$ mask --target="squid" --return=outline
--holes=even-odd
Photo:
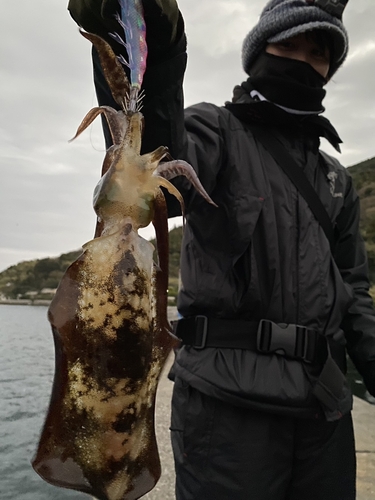
[[[78,128],[75,138],[83,132],[98,115],[105,115],[114,144],[106,151],[101,177],[94,191],[93,204],[97,219],[94,238],[83,246],[82,254],[69,266],[47,311],[55,346],[55,372],[50,403],[32,464],[36,472],[46,481],[54,485],[87,493],[100,500],[136,500],[152,489],[160,477],[161,469],[154,427],[155,396],[159,378],[166,359],[175,343],[167,316],[168,256],[167,207],[162,187],[178,199],[183,211],[183,197],[169,180],[178,175],[185,175],[207,201],[216,206],[204,189],[191,166],[183,161],[170,159],[167,148],[161,146],[148,154],[141,154],[143,117],[139,109],[139,77],[135,86],[130,83],[122,66],[109,44],[98,36],[81,30],[82,35],[92,42],[98,51],[102,67],[115,101],[119,104],[120,111],[103,105],[89,111]],[[153,262],[154,246],[138,234],[138,230],[152,222],[155,227],[158,263]]]

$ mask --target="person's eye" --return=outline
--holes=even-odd
[[[282,41],[284,42],[279,42],[278,45],[282,50],[294,50],[295,46],[296,45],[292,43],[294,42],[286,41]]]
[[[314,58],[326,61],[329,61],[329,57],[327,54],[326,50],[317,48],[316,48],[312,50],[312,55]]]

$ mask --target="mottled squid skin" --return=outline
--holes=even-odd
[[[102,179],[96,194],[96,209],[103,228],[100,236],[85,244],[83,254],[68,269],[49,308],[49,318],[54,334],[56,353],[56,372],[51,403],[33,466],[42,477],[53,484],[90,493],[99,499],[119,500],[139,498],[154,486],[160,475],[160,465],[154,431],[154,416],[155,394],[159,375],[173,342],[167,330],[165,306],[164,290],[160,290],[158,273],[153,264],[153,246],[137,234],[138,227],[143,226],[152,215],[156,179],[142,170],[144,161],[124,139],[122,149]],[[129,135],[135,131],[128,127]]]
[[[169,333],[167,315],[168,257],[168,236],[166,204],[160,186],[164,186],[182,202],[181,194],[166,179],[185,173],[209,203],[213,203],[203,189],[191,167],[184,162],[174,161],[158,163],[169,155],[163,146],[146,155],[140,155],[143,117],[139,111],[130,112],[125,104],[127,80],[108,44],[94,35],[85,34],[97,48],[114,97],[124,107],[120,112],[105,106],[91,109],[76,132],[78,136],[101,112],[105,115],[112,135],[113,145],[106,153],[101,178],[94,192],[94,206],[98,219],[95,237],[83,246],[83,253],[68,269],[62,279],[48,312],[55,343],[55,376],[50,404],[37,451],[32,464],[37,473],[48,482],[55,485],[88,493],[101,500],[137,500],[155,486],[161,472],[154,427],[155,394],[161,370],[175,341]],[[147,226],[152,221],[155,228],[159,261],[157,266],[153,261],[154,245],[138,236],[138,228]]]

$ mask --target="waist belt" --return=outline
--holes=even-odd
[[[316,379],[311,379],[313,393],[322,404],[327,421],[336,420],[342,416],[341,409],[343,398],[351,397],[347,387],[346,378],[331,356],[329,343],[325,337],[315,330],[292,324],[277,324],[267,320],[262,320],[257,322],[249,321],[213,318],[199,315],[172,322],[175,336],[179,338],[184,345],[189,345],[197,349],[208,347],[246,349],[266,354],[279,354],[289,358],[321,365],[320,373]]]
[[[303,361],[307,363],[322,363],[327,359],[328,350],[326,338],[315,330],[298,325],[277,323],[268,320],[250,321],[214,318],[198,315],[173,322],[174,335],[181,340],[183,345],[189,345],[197,349],[202,349],[206,347],[242,349],[255,351],[265,354],[279,354],[289,358]]]

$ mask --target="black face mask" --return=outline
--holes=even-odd
[[[325,78],[318,73],[311,65],[306,62],[278,56],[264,52],[256,59],[250,70],[250,82],[254,88],[264,96],[268,100],[279,105],[293,110],[319,113],[325,111],[322,102],[327,92],[322,88],[326,82]]]

